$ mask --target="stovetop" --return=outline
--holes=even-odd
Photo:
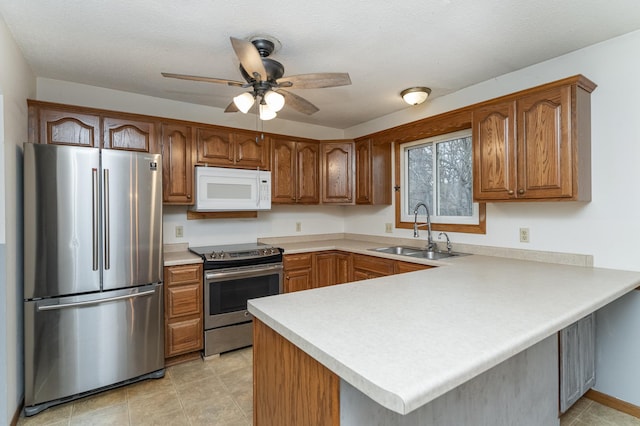
[[[245,244],[219,245],[213,246],[189,247],[190,251],[200,256],[204,261],[204,265],[205,269],[215,269],[223,267],[228,267],[247,266],[260,264],[282,262],[282,249],[269,245],[257,243],[247,243]]]

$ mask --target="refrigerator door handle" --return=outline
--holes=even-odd
[[[99,240],[98,236],[99,232],[99,222],[98,218],[99,210],[99,187],[98,172],[97,168],[92,168],[92,200],[93,204],[92,209],[92,230],[93,270],[96,271],[99,269]]]
[[[104,182],[103,186],[104,196],[104,260],[104,269],[109,271],[110,267],[110,217],[109,194],[109,169],[104,169]]]
[[[88,300],[88,301],[75,302],[64,304],[49,305],[37,306],[37,311],[44,311],[57,310],[69,308],[82,306],[99,304],[116,301],[136,298],[141,297],[149,296],[155,293],[156,289],[147,291],[124,295],[101,299]]]

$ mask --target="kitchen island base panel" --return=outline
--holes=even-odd
[[[411,426],[427,424],[431,426],[488,426],[517,424],[521,426],[558,426],[559,377],[558,340],[555,334],[534,345],[406,415],[399,414],[382,406],[346,382],[259,320],[254,319],[254,426],[277,425],[284,426],[306,424],[340,426]]]
[[[340,380],[337,376],[283,337],[254,317],[254,343],[253,347],[254,375],[254,426],[297,426],[304,425],[327,426],[338,426],[340,405],[339,390]]]
[[[375,425],[412,426],[419,425],[442,426],[454,425],[465,426],[487,426],[506,425],[533,426],[559,426],[558,409],[558,342],[555,334],[541,342],[514,356],[421,407],[405,415],[387,409],[342,380],[340,388],[340,426]]]

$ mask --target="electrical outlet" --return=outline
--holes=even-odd
[[[296,232],[301,232],[301,222],[296,222]]]
[[[385,232],[388,233],[392,233],[392,223],[385,223]]]
[[[184,235],[183,230],[183,226],[176,226],[175,229],[175,234],[176,238],[182,238]]]
[[[530,239],[530,235],[529,228],[520,228],[519,231],[520,238],[520,242],[527,243],[529,243]]]

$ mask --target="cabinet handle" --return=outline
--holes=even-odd
[[[521,195],[525,193],[525,190],[523,189],[519,189],[518,191],[518,195],[519,194]]]
[[[288,280],[291,278],[288,276],[286,276],[285,279]]]
[[[514,193],[514,191],[513,190],[509,190],[508,193],[509,195],[513,195]]]
[[[189,194],[187,194],[187,199],[191,199],[191,195]]]

